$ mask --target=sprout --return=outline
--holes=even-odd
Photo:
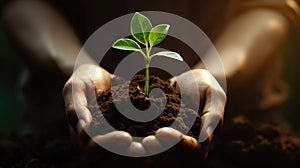
[[[168,32],[170,25],[166,24],[160,24],[154,27],[152,27],[152,25],[149,19],[145,16],[137,12],[136,12],[132,18],[130,25],[130,29],[131,33],[135,40],[144,45],[146,49],[145,52],[141,49],[140,45],[135,41],[131,39],[127,38],[122,38],[117,40],[112,46],[113,48],[121,50],[133,51],[137,51],[141,53],[143,55],[145,62],[145,79],[144,94],[147,98],[148,97],[149,91],[149,66],[151,61],[153,57],[158,56],[163,56],[183,61],[182,57],[177,53],[176,52],[168,51],[164,51],[156,53],[151,55],[151,51],[152,47],[162,42],[165,38]]]

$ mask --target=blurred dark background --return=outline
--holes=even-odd
[[[23,105],[22,103],[20,82],[21,78],[20,75],[23,69],[23,65],[17,54],[12,47],[10,42],[8,38],[3,29],[3,24],[0,20],[0,74],[1,78],[0,87],[0,136],[4,136],[14,131],[21,131],[22,127],[21,123],[22,119],[22,109]]]
[[[21,76],[24,66],[4,31],[4,25],[0,19],[0,75],[1,79],[0,86],[0,137],[5,136],[13,132],[22,132],[23,128],[22,121],[22,110],[24,106],[24,103],[22,99],[20,83],[22,79]],[[292,125],[295,130],[300,130],[300,104],[299,106],[300,98],[300,65],[299,67],[300,59],[300,50],[299,46],[300,42],[300,28],[299,28],[292,31],[288,40],[281,52],[282,57],[283,57],[285,73],[285,79],[290,89],[290,96],[284,105],[284,112],[285,116]]]
[[[299,130],[300,129],[300,125],[299,121],[300,117],[300,103],[299,105],[300,99],[300,68],[299,64],[300,58],[300,50],[299,46],[300,42],[300,29],[298,28],[299,29],[295,30],[291,33],[289,38],[285,46],[282,51],[282,55],[284,63],[284,75],[287,83],[289,87],[289,98],[284,105],[284,113],[286,117],[291,123],[293,127],[297,130]]]

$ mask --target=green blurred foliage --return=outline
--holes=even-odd
[[[0,45],[1,43],[0,52],[0,76],[1,80],[0,85],[0,136],[6,135],[11,132],[19,129],[21,125],[21,118],[22,104],[20,90],[20,74],[23,66],[21,62],[16,53],[11,46],[7,36],[3,30],[3,25],[0,21]]]

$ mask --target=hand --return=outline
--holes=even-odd
[[[70,132],[71,132],[71,136],[75,143],[85,150],[98,150],[99,146],[98,144],[109,145],[113,145],[117,146],[130,153],[139,155],[145,152],[145,151],[141,143],[135,142],[132,141],[132,137],[127,133],[123,131],[115,131],[104,135],[100,135],[93,137],[87,141],[83,139],[87,139],[85,133],[84,128],[88,127],[92,120],[92,116],[88,106],[95,103],[95,96],[98,97],[102,93],[107,90],[111,87],[111,81],[114,76],[109,73],[97,65],[86,64],[80,66],[73,74],[65,85],[63,90],[63,94],[65,102],[67,117],[71,127]]]
[[[181,92],[185,93],[193,100],[199,100],[195,96],[196,96],[190,88],[196,83],[199,89],[200,100],[200,107],[202,107],[203,111],[201,115],[201,123],[202,125],[199,140],[201,142],[207,140],[211,141],[213,134],[214,129],[216,128],[219,123],[219,121],[223,122],[224,113],[224,109],[226,104],[226,94],[215,78],[207,71],[203,69],[196,69],[189,71],[171,79],[171,83],[180,82],[185,84],[180,88]]]
[[[197,100],[197,98],[194,98],[195,95],[190,88],[196,83],[199,89],[200,99],[203,102],[200,102],[200,106],[203,106],[203,111],[201,117],[201,123],[202,123],[200,135],[199,140],[201,142],[205,141],[210,143],[212,139],[214,129],[218,126],[219,121],[223,122],[224,110],[226,102],[226,94],[216,80],[208,71],[200,69],[196,69],[184,73],[171,79],[171,84],[175,84],[176,81],[185,84],[180,89],[182,92],[188,94],[191,98],[191,100]],[[202,148],[198,141],[190,136],[184,135],[177,131],[171,128],[165,128],[158,130],[156,135],[147,137],[143,140],[143,144],[146,149],[154,149],[160,146],[162,141],[173,141],[179,138],[183,138],[181,139],[180,144],[191,149],[198,150],[202,149]],[[211,104],[212,96],[213,95],[213,101]]]

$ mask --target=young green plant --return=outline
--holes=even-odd
[[[183,61],[182,57],[177,53],[176,52],[168,51],[162,51],[151,55],[151,49],[156,45],[162,42],[165,38],[168,32],[170,25],[166,24],[160,24],[154,27],[152,27],[152,25],[149,19],[145,16],[137,12],[136,12],[132,18],[130,25],[130,29],[131,33],[135,40],[137,40],[137,41],[145,46],[145,51],[143,51],[139,44],[135,41],[131,39],[127,38],[122,38],[117,40],[112,46],[113,48],[121,50],[134,51],[140,52],[143,56],[145,61],[145,79],[144,94],[147,98],[149,94],[149,66],[151,61],[153,57],[158,56],[163,56],[171,58],[178,60]]]

